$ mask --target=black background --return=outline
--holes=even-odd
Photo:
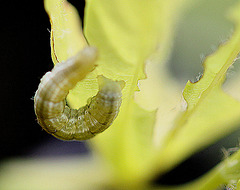
[[[50,53],[50,25],[48,17],[44,9],[43,1],[40,0],[36,1],[3,1],[0,6],[4,11],[1,12],[0,49],[0,62],[1,66],[0,73],[1,95],[0,124],[1,129],[0,146],[0,161],[11,157],[24,155],[35,154],[35,149],[42,153],[48,154],[52,154],[48,147],[48,141],[51,141],[51,145],[57,146],[53,148],[56,154],[63,154],[56,144],[60,143],[60,147],[73,146],[71,145],[79,146],[79,142],[67,143],[56,140],[45,132],[41,130],[41,127],[37,124],[34,112],[32,99],[37,88],[41,77],[48,71],[52,69],[53,66]],[[81,15],[83,15],[84,4],[84,0],[70,1],[78,7]],[[74,151],[67,148],[68,152],[74,153]],[[84,150],[79,149],[80,152]]]

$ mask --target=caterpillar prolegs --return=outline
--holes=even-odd
[[[67,106],[65,99],[70,89],[71,89],[90,72],[94,69],[97,56],[97,50],[92,47],[87,47],[75,56],[63,62],[59,63],[53,68],[51,72],[47,72],[42,78],[37,91],[34,97],[34,107],[38,122],[44,130],[56,137],[63,140],[85,140],[91,138],[107,129],[117,117],[122,100],[121,98],[122,94],[121,91],[125,85],[124,81],[113,81],[104,77],[103,75],[98,76],[99,90],[96,96],[89,99],[87,105],[84,106],[78,109],[72,109]]]

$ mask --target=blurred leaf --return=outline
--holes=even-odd
[[[238,182],[240,178],[240,152],[239,150],[232,155],[228,155],[228,150],[223,151],[227,154],[224,160],[212,169],[202,176],[196,180],[192,182],[177,187],[176,189],[185,190],[190,190],[194,189],[198,190],[213,189],[219,189],[225,185],[231,189],[239,189],[239,184]],[[166,190],[169,189],[175,189],[173,188],[166,188]]]
[[[4,163],[0,168],[1,172],[0,177],[0,189],[5,190],[77,190],[81,189],[88,190],[97,190],[104,189],[102,186],[105,182],[109,180],[110,176],[107,175],[106,168],[103,169],[101,164],[97,163],[99,162],[88,157],[85,158],[81,157],[77,157],[75,158],[61,158],[45,159],[35,160],[37,159],[12,160]]]
[[[175,125],[167,140],[163,150],[160,165],[165,169],[173,166],[199,149],[204,147],[235,130],[240,121],[240,102],[231,97],[222,90],[222,85],[225,79],[226,73],[229,68],[234,62],[240,51],[240,4],[231,12],[231,17],[234,21],[236,25],[235,31],[231,39],[226,43],[220,46],[215,53],[207,57],[204,63],[204,73],[201,79],[195,83],[188,82],[183,92],[183,96],[187,103],[187,109],[181,114],[179,116],[175,122]]]

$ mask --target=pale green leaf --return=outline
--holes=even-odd
[[[201,79],[197,83],[188,82],[183,92],[183,96],[187,103],[187,107],[185,111],[181,113],[175,122],[175,125],[172,132],[168,134],[168,138],[164,145],[164,149],[161,153],[161,162],[158,166],[163,170],[168,169],[200,149],[210,144],[233,131],[237,128],[240,121],[240,102],[225,93],[222,89],[222,85],[225,79],[226,73],[237,57],[240,51],[240,4],[231,12],[231,17],[234,21],[236,25],[235,32],[229,41],[219,47],[215,53],[207,57],[204,63],[204,73]]]
[[[85,12],[85,24],[84,29],[87,40],[91,44],[99,48],[100,56],[95,73],[104,75],[109,78],[125,80],[127,84],[123,92],[123,102],[119,115],[113,125],[106,131],[102,134],[98,135],[92,142],[95,148],[97,148],[115,171],[116,178],[124,178],[121,180],[140,180],[144,178],[148,178],[149,167],[154,165],[155,148],[152,139],[156,110],[147,111],[144,106],[137,105],[133,99],[139,80],[145,78],[143,70],[145,64],[148,57],[157,51],[159,53],[158,60],[162,62],[168,53],[172,38],[172,34],[176,20],[175,18],[179,13],[183,5],[183,1],[175,1],[171,2],[150,0],[145,0],[141,1],[135,0],[130,1],[128,0],[119,1],[115,0],[88,0]],[[151,101],[150,96],[146,103]]]
[[[102,166],[97,160],[87,157],[78,157],[72,158],[66,157],[68,158],[63,158],[27,159],[10,160],[1,164],[0,171],[1,169],[0,180],[0,189],[3,190],[77,190],[81,189],[88,190],[98,190],[103,189],[102,185],[111,178],[107,173],[106,167],[104,170]]]
[[[44,0],[45,9],[49,16],[51,24],[51,49],[52,57],[54,64],[60,62],[69,58],[73,56],[85,46],[87,45],[84,37],[82,33],[81,25],[81,21],[76,10],[71,4],[66,1],[62,0]]]

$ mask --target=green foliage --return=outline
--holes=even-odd
[[[101,158],[101,164],[94,159],[90,161],[81,160],[81,166],[86,165],[83,170],[79,169],[79,173],[74,171],[76,180],[70,184],[72,190],[80,188],[89,189],[100,189],[103,184],[117,188],[140,189],[214,189],[223,184],[237,183],[239,178],[240,158],[240,151],[229,157],[204,176],[196,181],[180,187],[162,187],[154,188],[149,185],[149,181],[157,174],[161,174],[171,169],[189,156],[235,130],[240,122],[240,102],[223,91],[222,86],[229,68],[234,62],[240,52],[240,3],[228,15],[235,25],[235,30],[231,38],[219,47],[216,52],[207,57],[204,63],[204,72],[202,78],[194,83],[188,81],[182,94],[182,90],[170,76],[166,68],[167,59],[170,53],[174,35],[174,31],[178,18],[186,7],[192,4],[191,0],[175,0],[169,1],[157,0],[87,0],[85,12],[84,33],[80,26],[80,20],[74,7],[64,0],[45,0],[45,8],[50,17],[52,29],[51,36],[52,59],[54,63],[67,59],[87,45],[86,41],[92,46],[96,46],[99,51],[99,56],[96,69],[92,72],[70,92],[67,99],[72,108],[76,108],[85,105],[88,98],[96,94],[98,88],[96,76],[101,75],[116,80],[124,80],[126,84],[123,93],[123,101],[119,115],[113,125],[105,132],[88,142],[94,154]],[[9,184],[12,178],[22,178],[5,168],[6,176],[0,179],[0,187],[7,189],[6,180]],[[51,189],[61,189],[65,184],[62,180],[61,183],[53,185]],[[25,162],[20,170],[34,169],[34,163],[31,167]],[[32,188],[38,186],[39,182],[30,179]],[[61,176],[61,172],[53,172],[49,171],[49,175]],[[22,179],[30,178],[34,180],[34,176],[23,176]],[[48,180],[46,175],[42,181]],[[20,180],[18,186],[22,186]],[[184,100],[180,100],[182,95]],[[39,166],[36,170],[41,170]]]

